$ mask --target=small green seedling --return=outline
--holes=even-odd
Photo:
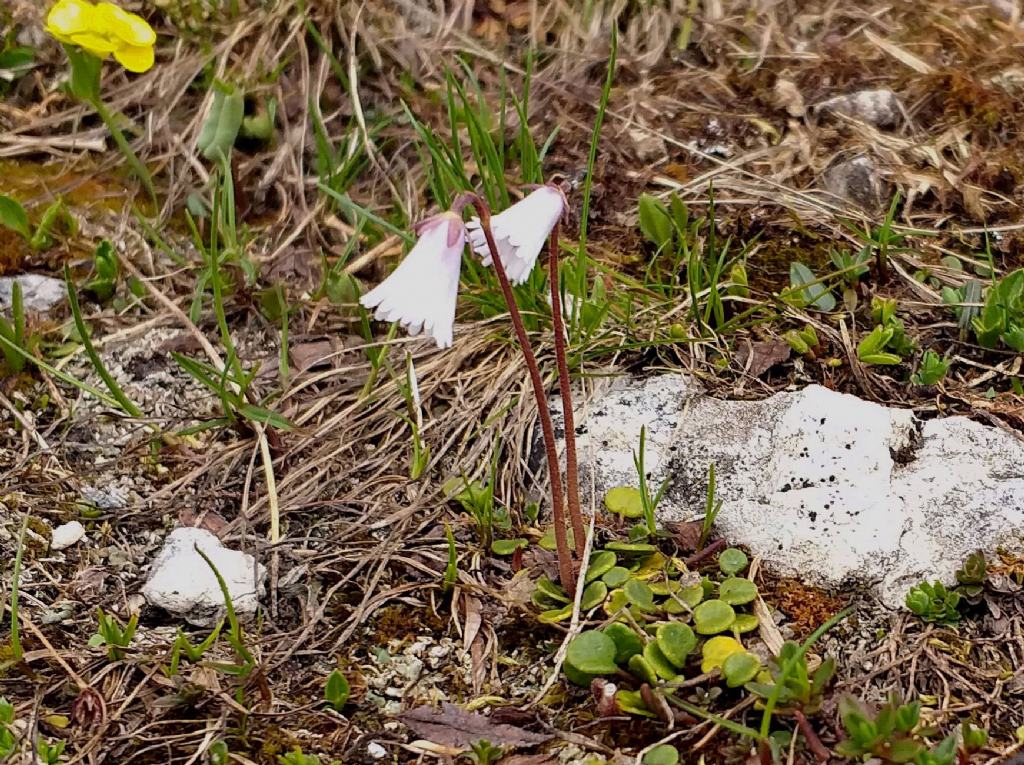
[[[956,624],[960,621],[961,615],[958,609],[961,598],[959,593],[949,590],[938,580],[931,584],[923,582],[911,589],[906,598],[906,605],[909,610],[924,621],[944,625]]]
[[[13,281],[11,289],[11,316],[9,320],[0,314],[0,349],[4,363],[4,367],[10,374],[18,374],[25,368],[26,356],[32,356],[41,339],[38,334],[27,332],[27,319],[24,306],[22,289],[19,281]]]
[[[972,326],[979,344],[986,348],[996,348],[1000,342],[1017,352],[1024,352],[1024,269],[1020,269],[1007,275],[988,288],[980,314],[973,319]]]
[[[139,613],[133,613],[126,625],[122,626],[119,620],[111,614],[105,613],[102,609],[98,609],[98,631],[88,641],[89,647],[107,646],[107,656],[110,661],[116,661],[124,658],[126,649],[130,646],[138,624]]]
[[[923,355],[918,370],[911,378],[911,382],[917,385],[934,385],[940,382],[946,375],[951,364],[949,360],[944,359],[932,350],[927,350]]]
[[[14,706],[4,697],[0,697],[0,761],[6,760],[13,754],[17,746],[17,740],[13,729],[14,717]]]
[[[335,669],[330,674],[325,684],[325,699],[330,706],[336,711],[340,712],[347,702],[350,695],[350,687],[349,683],[345,677],[339,670]]]
[[[471,758],[475,765],[494,765],[503,757],[504,751],[501,747],[493,745],[488,740],[481,740],[471,743]]]
[[[49,248],[53,243],[52,233],[59,224],[63,224],[69,236],[74,236],[77,232],[77,222],[60,198],[51,203],[44,212],[39,224],[33,231],[24,207],[16,200],[11,197],[0,194],[0,226],[8,228],[19,234],[33,250],[39,251]]]
[[[820,341],[813,326],[809,324],[802,329],[798,330],[794,329],[789,331],[783,335],[783,339],[788,343],[792,350],[802,356],[813,358],[820,347]]]
[[[37,742],[36,748],[38,760],[43,765],[57,765],[64,751],[66,743],[63,739],[52,743],[40,737]]]
[[[206,651],[213,646],[220,634],[224,622],[220,621],[209,635],[197,645],[193,645],[189,640],[180,627],[172,648],[171,658],[167,673],[170,678],[178,674],[182,654],[193,664],[201,661]]]
[[[983,592],[988,577],[986,557],[982,551],[977,551],[967,557],[963,565],[956,573],[958,585],[957,590],[965,599],[972,603],[977,602]]]
[[[277,757],[279,765],[323,765],[319,757],[315,755],[308,755],[303,753],[300,747],[295,747],[294,749],[284,754]],[[342,765],[337,761],[332,761],[330,765]]]
[[[110,299],[114,292],[120,275],[120,265],[112,244],[109,240],[103,239],[94,251],[93,262],[94,277],[86,284],[84,289],[95,297],[99,302],[104,302]]]

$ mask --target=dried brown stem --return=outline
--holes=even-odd
[[[573,530],[576,554],[582,560],[584,554],[586,534],[580,505],[580,501],[574,415],[571,392],[571,384],[567,362],[565,334],[561,303],[558,257],[559,253],[559,226],[557,222],[551,232],[549,247],[549,275],[554,342],[564,420],[566,459],[567,502],[570,522]]]
[[[539,367],[520,314],[490,226],[490,212],[485,202],[475,195],[466,195],[477,211],[481,227],[488,245],[494,266],[517,338],[520,344],[529,372],[537,404],[545,446],[545,450],[550,476],[554,529],[560,581],[563,588],[571,597],[575,594],[575,581],[572,554],[568,546],[564,508],[564,498],[551,416]]]
[[[806,741],[809,748],[819,762],[823,763],[828,761],[830,757],[829,751],[820,740],[809,721],[800,709],[795,709],[793,713],[798,726]]]

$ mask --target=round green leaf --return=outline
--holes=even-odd
[[[624,585],[623,590],[628,601],[639,608],[644,611],[654,611],[654,595],[651,589],[646,583],[641,580],[635,579],[629,579]]]
[[[587,611],[599,605],[604,601],[608,594],[608,587],[602,581],[595,581],[586,587],[581,597],[581,610]]]
[[[734,609],[728,604],[720,600],[710,600],[702,603],[693,610],[694,625],[697,633],[705,635],[714,635],[728,630],[734,622],[736,617]]]
[[[628,601],[622,588],[612,590],[604,605],[604,610],[607,615],[612,616],[616,614],[628,605]]]
[[[678,674],[675,667],[664,654],[656,641],[651,641],[645,645],[642,653],[643,657],[661,679],[668,681],[675,679]]]
[[[653,545],[648,543],[630,542],[611,542],[605,545],[605,549],[626,555],[643,555],[656,552],[657,548]]]
[[[641,518],[644,514],[640,490],[634,487],[620,486],[610,489],[605,496],[605,507],[611,512],[627,518]]]
[[[637,654],[630,658],[627,665],[629,670],[643,682],[653,686],[659,682],[659,678],[655,670],[642,654]]]
[[[750,632],[757,629],[759,625],[759,618],[751,614],[740,613],[736,615],[736,619],[731,629],[741,634]]]
[[[608,586],[613,588],[620,587],[629,579],[630,573],[628,569],[621,566],[615,566],[602,575],[602,581]]]
[[[761,663],[757,657],[746,651],[741,651],[729,655],[722,664],[722,671],[729,687],[734,688],[741,686],[753,679],[760,669]]]
[[[742,550],[735,548],[728,548],[719,555],[719,566],[722,572],[727,575],[733,575],[745,570],[749,562],[747,556]]]
[[[678,765],[679,761],[679,751],[674,747],[667,744],[661,744],[653,748],[646,753],[642,760],[642,765]]]
[[[538,543],[543,549],[550,551],[556,551],[557,547],[554,531],[554,527],[549,527],[545,532]],[[574,545],[574,537],[572,532],[570,529],[567,536],[568,545],[571,549]]]
[[[617,561],[617,556],[612,552],[603,550],[595,553],[591,556],[586,577],[586,582],[590,582],[596,579],[600,578],[615,566]]]
[[[662,653],[672,664],[681,669],[685,666],[687,657],[696,647],[697,639],[691,627],[680,622],[669,622],[658,626],[656,634],[657,643]]]
[[[562,669],[567,679],[575,685],[584,688],[590,688],[592,680],[599,675],[584,672],[578,669],[568,662],[563,662]]]
[[[497,555],[510,555],[520,548],[525,548],[528,544],[528,540],[524,538],[517,538],[513,539],[501,539],[493,541],[491,547],[492,552]]]
[[[644,643],[632,628],[620,622],[615,622],[605,627],[602,631],[615,642],[617,649],[615,660],[616,664],[624,664],[634,655],[642,653]]]
[[[570,642],[567,649],[566,661],[582,672],[598,675],[614,673],[618,669],[614,661],[617,651],[617,647],[613,639],[602,632],[591,630],[582,632]]]
[[[731,605],[740,605],[748,603],[754,600],[757,595],[757,588],[755,584],[748,579],[739,577],[731,577],[720,583],[719,598],[723,601]]]

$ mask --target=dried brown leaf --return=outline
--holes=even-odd
[[[736,353],[737,362],[746,369],[751,376],[758,378],[774,366],[785,361],[790,357],[791,349],[788,343],[779,339],[773,339],[764,341],[750,342],[740,346]]]
[[[441,745],[465,748],[480,740],[486,740],[495,745],[516,746],[535,746],[549,740],[551,736],[531,732],[515,726],[495,723],[484,715],[467,711],[453,704],[443,703],[440,710],[425,705],[414,708],[400,716],[400,720],[418,736]]]

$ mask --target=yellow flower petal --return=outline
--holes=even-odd
[[[94,13],[94,5],[83,0],[59,0],[50,10],[47,17],[46,25],[47,31],[55,37],[66,40],[69,36],[78,33],[82,33],[90,30]]]
[[[73,34],[69,36],[67,41],[100,58],[104,58],[114,51],[116,47],[116,43],[101,35],[91,31],[85,31],[85,32]]]
[[[119,7],[109,2],[101,2],[96,7],[96,23],[103,33],[109,36],[114,36],[128,45],[139,47],[153,45],[156,39],[155,33],[151,26],[140,16],[125,11]]]
[[[116,49],[114,52],[114,58],[128,70],[137,73],[141,73],[146,71],[152,67],[154,63],[154,51],[152,46],[137,46],[127,45]]]

